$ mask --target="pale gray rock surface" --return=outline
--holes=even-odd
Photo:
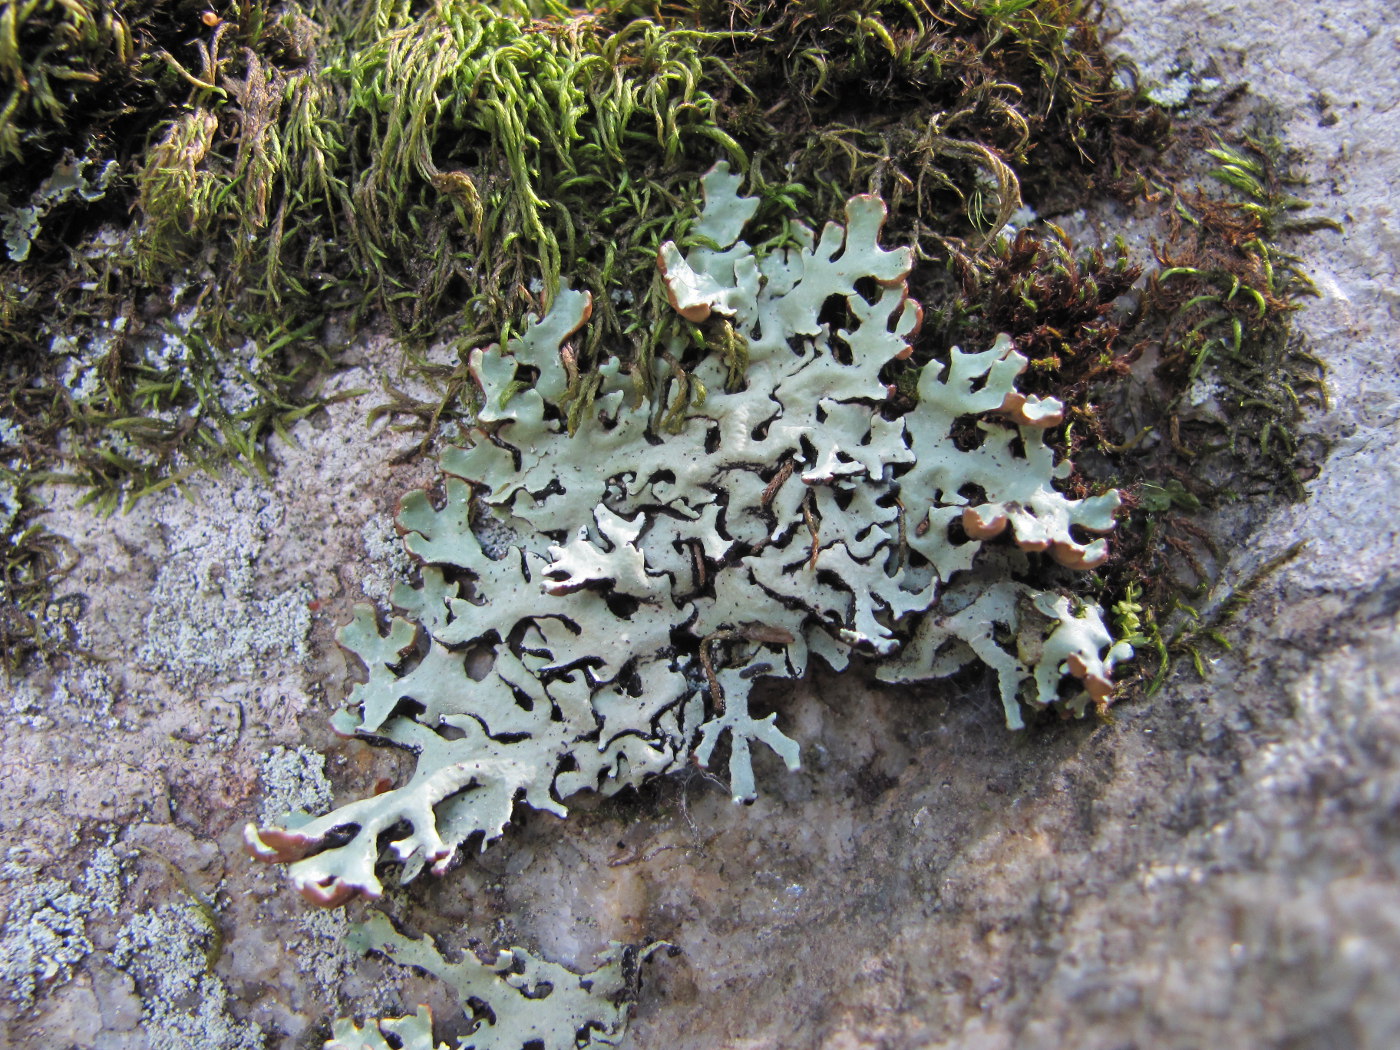
[[[1119,707],[1117,724],[1076,723],[1008,735],[993,696],[867,686],[863,674],[825,675],[767,694],[805,750],[800,774],[760,762],[761,800],[741,809],[699,772],[660,781],[632,797],[578,806],[568,822],[534,812],[484,856],[390,899],[391,908],[448,945],[524,943],[581,969],[608,940],[671,939],[684,954],[653,961],[627,1044],[635,1048],[988,1048],[1400,1047],[1400,584],[1400,389],[1394,348],[1400,311],[1400,238],[1394,175],[1400,160],[1400,27],[1367,2],[1124,0],[1121,48],[1164,83],[1181,68],[1248,83],[1280,111],[1280,131],[1305,157],[1306,195],[1348,227],[1302,246],[1321,293],[1298,322],[1331,368],[1332,407],[1310,424],[1334,444],[1305,504],[1239,506],[1218,523],[1237,580],[1301,538],[1309,546],[1255,597],[1207,682],[1183,673],[1152,701]],[[50,526],[75,537],[84,559],[72,586],[90,597],[81,639],[93,658],[16,683],[5,696],[0,773],[0,1043],[27,1048],[316,1047],[328,1016],[432,1002],[441,1020],[454,1014],[439,988],[341,953],[346,914],[308,911],[278,875],[244,858],[238,831],[258,810],[355,796],[402,760],[328,735],[323,721],[343,697],[348,670],[330,637],[355,600],[385,594],[385,523],[399,494],[431,473],[431,464],[393,465],[408,439],[364,426],[365,405],[349,402],[297,430],[300,448],[280,448],[272,482],[204,485],[193,504],[169,493],[107,521],[62,508]],[[369,387],[384,349],[367,346],[363,368],[336,381]],[[201,957],[185,949],[216,921],[223,950]]]

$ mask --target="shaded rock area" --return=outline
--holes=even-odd
[[[609,940],[669,939],[682,954],[654,957],[626,1045],[638,1048],[999,1048],[1392,1047],[1400,1044],[1400,582],[1400,386],[1393,343],[1400,314],[1400,243],[1392,178],[1400,153],[1400,31],[1357,0],[1323,4],[1124,0],[1122,48],[1163,84],[1183,69],[1249,84],[1279,111],[1279,131],[1305,156],[1306,196],[1347,225],[1345,234],[1319,234],[1302,246],[1320,292],[1298,325],[1330,367],[1332,407],[1310,423],[1333,451],[1302,505],[1237,504],[1216,524],[1238,581],[1300,539],[1306,550],[1259,589],[1205,682],[1184,670],[1154,699],[1117,707],[1115,723],[1072,722],[1007,733],[991,690],[971,677],[934,690],[874,686],[860,670],[762,691],[804,750],[799,774],[759,758],[760,800],[742,808],[698,769],[604,803],[582,799],[567,822],[535,812],[483,856],[389,896],[387,910],[451,948],[521,943],[582,969]],[[271,811],[359,796],[378,777],[404,774],[404,757],[333,738],[324,726],[351,674],[331,637],[355,601],[383,596],[393,575],[390,515],[399,493],[432,474],[431,462],[396,463],[412,439],[366,426],[364,398],[300,425],[267,484],[239,479],[149,498],[127,517],[103,519],[62,507],[48,524],[73,538],[84,558],[70,585],[87,598],[72,627],[88,656],[10,685],[0,726],[0,1024],[16,1048],[313,1047],[328,1035],[327,1018],[432,1003],[443,1039],[464,1027],[442,991],[421,978],[341,952],[347,914],[314,912],[241,851],[241,825]],[[373,388],[385,349],[373,342],[337,385]]]

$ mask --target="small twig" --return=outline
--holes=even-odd
[[[788,460],[782,465],[777,473],[765,488],[760,499],[760,505],[766,508],[773,500],[778,492],[794,472],[795,466],[794,461]]]
[[[809,568],[815,570],[820,548],[820,538],[817,524],[812,509],[813,493],[809,490],[805,495],[802,509],[804,520],[812,539],[812,548],[809,560]]]
[[[716,710],[716,714],[722,714],[725,708],[724,693],[714,669],[710,653],[710,645],[715,642],[724,641],[736,636],[736,632],[722,629],[707,636],[701,640],[699,654],[702,666]]]
[[[908,543],[906,510],[902,501],[896,497],[897,517],[897,562],[895,568],[896,572],[901,571],[908,560]]]
[[[702,546],[699,541],[693,540],[690,543],[696,587],[701,589],[705,587],[707,582],[707,574]]]
[[[664,844],[652,848],[643,854],[639,853],[635,847],[629,849],[621,855],[609,861],[609,867],[615,867],[626,866],[636,863],[648,861],[663,852],[674,849],[683,848],[677,844]]]

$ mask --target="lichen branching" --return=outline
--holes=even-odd
[[[705,202],[697,233],[710,245],[685,254],[667,243],[659,260],[674,308],[693,323],[724,326],[745,344],[748,368],[737,384],[716,354],[666,376],[664,363],[687,352],[678,341],[653,380],[664,395],[650,408],[633,405],[636,382],[616,360],[603,364],[594,407],[570,436],[565,401],[572,343],[592,312],[590,295],[564,289],[518,339],[471,354],[483,404],[470,445],[443,454],[444,502],[416,490],[403,499],[397,521],[407,550],[421,565],[420,583],[393,591],[400,614],[382,629],[372,606],[361,606],[339,639],[369,670],[335,728],[417,751],[418,768],[407,784],[289,827],[248,827],[248,846],[259,859],[288,863],[300,892],[321,905],[380,895],[381,836],[407,881],[427,866],[442,874],[467,840],[498,838],[518,802],[562,815],[567,797],[584,789],[611,793],[691,760],[709,763],[724,740],[733,797],[754,797],[751,746],[761,742],[796,769],[799,745],[747,703],[756,678],[802,676],[813,654],[840,670],[857,650],[883,658],[878,674],[892,682],[944,677],[976,658],[996,671],[1008,726],[1022,725],[1022,707],[1108,705],[1114,664],[1132,651],[1111,639],[1098,607],[1020,582],[1031,559],[1047,557],[1070,569],[1092,569],[1107,557],[1106,540],[1081,537],[1112,530],[1117,492],[1071,500],[1055,487],[1071,470],[1042,440],[1063,414],[1058,401],[1019,394],[1014,383],[1027,364],[1009,339],[923,367],[915,409],[895,416],[886,371],[907,359],[922,311],[906,294],[913,253],[878,246],[885,205],[870,195],[849,199],[845,224],[799,232],[797,247],[761,256],[739,238],[757,203],[738,194],[740,179],[721,162],[704,178]],[[972,418],[976,440],[953,440],[954,427]],[[503,530],[516,539],[503,548],[480,537]]]

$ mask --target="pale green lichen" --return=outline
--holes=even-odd
[[[55,208],[74,200],[92,202],[102,198],[121,167],[116,161],[108,161],[91,177],[86,170],[95,163],[89,158],[79,159],[69,155],[59,163],[33,194],[28,204],[7,210],[3,215],[4,223],[0,235],[5,240],[8,257],[17,263],[28,259],[34,240],[40,236],[43,221]]]
[[[96,916],[115,916],[122,890],[120,862],[111,847],[99,847],[80,878],[71,883],[40,876],[37,870],[18,860],[10,860],[0,867],[0,876],[17,889],[10,900],[8,914],[0,933],[0,983],[7,987],[7,996],[21,1003],[30,1003],[48,987],[63,984],[72,977],[75,969],[94,949],[87,923]]]
[[[195,682],[230,673],[251,674],[272,655],[288,655],[299,663],[306,657],[306,640],[311,620],[309,589],[301,583],[270,594],[258,583],[259,561],[283,525],[285,509],[260,486],[250,485],[227,492],[215,486],[198,487],[199,505],[171,504],[165,521],[180,541],[166,553],[151,591],[151,610],[145,621],[145,635],[136,657],[139,663],[161,669],[180,681]]]
[[[331,786],[325,775],[325,757],[303,745],[293,748],[278,746],[262,755],[258,763],[262,800],[259,817],[265,822],[283,821],[291,814],[303,814],[328,808],[334,799]]]
[[[405,550],[390,515],[376,515],[365,523],[361,530],[361,538],[368,563],[361,587],[367,597],[377,602],[387,602],[396,583],[411,575],[413,563]]]
[[[340,1019],[333,1023],[333,1038],[325,1044],[325,1050],[392,1050],[396,1046],[401,1050],[448,1050],[448,1045],[434,1042],[431,1010],[422,1004],[415,1013],[398,1018],[368,1019],[362,1027],[350,1019]],[[397,1042],[388,1042],[391,1037]]]
[[[483,963],[467,952],[459,962],[448,962],[429,935],[419,940],[400,935],[384,915],[375,915],[355,928],[348,940],[352,950],[382,952],[398,964],[423,969],[451,986],[466,1014],[475,1021],[472,1032],[454,1050],[501,1050],[530,1047],[539,1050],[573,1050],[583,1046],[615,1046],[626,1028],[628,1012],[635,997],[637,969],[647,956],[666,945],[658,943],[641,950],[615,944],[605,953],[598,968],[581,974],[538,958],[518,947],[498,952],[493,962]],[[385,1034],[396,1036],[404,1050],[439,1050],[432,1038],[431,1015],[425,1006],[415,1014],[396,1019],[370,1020],[361,1026],[346,1018],[336,1022],[326,1050],[388,1050]]]
[[[234,1018],[230,1013],[227,987],[209,968],[207,948],[211,935],[208,918],[194,901],[185,901],[138,913],[119,931],[111,956],[113,963],[134,978],[141,993],[143,1045],[153,1050],[186,1050],[193,1047],[216,1047],[220,1050],[263,1050],[266,1044],[264,1032],[255,1024]]]
[[[591,297],[565,288],[517,339],[470,354],[482,402],[471,444],[444,452],[445,498],[439,506],[421,489],[404,497],[397,520],[407,551],[423,565],[419,585],[399,584],[391,598],[401,613],[382,628],[371,606],[360,606],[339,639],[369,670],[334,723],[339,732],[384,740],[417,752],[417,769],[406,784],[317,818],[247,830],[249,848],[263,860],[289,862],[301,893],[324,905],[380,893],[381,837],[406,882],[427,866],[442,874],[468,841],[497,838],[519,802],[563,816],[565,798],[586,789],[610,794],[695,758],[704,765],[727,737],[730,791],[738,801],[755,795],[751,745],[760,741],[797,769],[799,745],[747,703],[756,678],[802,676],[813,652],[838,670],[859,650],[885,659],[882,677],[903,682],[944,676],[976,658],[997,671],[1008,725],[1020,726],[1022,706],[1107,704],[1113,665],[1131,652],[1111,639],[1098,608],[1016,580],[1042,551],[1067,568],[1091,568],[1106,557],[1105,541],[1079,537],[1112,529],[1117,493],[1070,500],[1055,487],[1071,470],[1043,441],[1064,412],[1058,402],[1021,396],[1014,383],[1027,364],[1010,339],[924,367],[913,411],[895,413],[888,373],[907,357],[922,314],[906,293],[913,252],[878,246],[886,209],[877,197],[852,197],[844,224],[797,232],[797,246],[761,257],[739,238],[757,203],[738,194],[739,178],[721,163],[704,179],[703,248],[662,247],[659,263],[673,306],[689,322],[720,327],[748,360],[739,376],[717,354],[697,361],[677,335],[648,378],[626,374],[617,359],[603,361],[591,410],[571,414],[572,339],[591,315]],[[384,937],[372,946],[400,957],[426,951],[377,926]],[[659,390],[654,406],[633,405],[636,388]],[[345,1029],[369,1047],[380,1033]],[[504,1030],[519,1022],[506,1012],[495,1021]],[[1089,691],[1062,691],[1065,676]]]
[[[1144,96],[1152,102],[1168,109],[1178,109],[1219,89],[1223,83],[1220,79],[1199,74],[1191,70],[1174,67],[1161,73],[1159,79],[1149,78]]]
[[[13,883],[27,887],[16,896],[0,938],[0,980],[7,984],[9,997],[21,1002],[31,1002],[42,987],[64,982],[72,976],[73,968],[94,950],[86,926],[90,902],[80,891],[57,879],[35,879],[33,870],[11,861],[0,868],[0,876]]]

